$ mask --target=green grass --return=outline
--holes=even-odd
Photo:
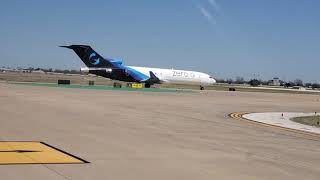
[[[190,90],[183,90],[173,89],[147,88],[138,89],[125,87],[119,88],[115,88],[112,86],[96,85],[92,86],[86,85],[73,84],[69,85],[59,85],[55,83],[33,83],[19,82],[15,82],[11,84],[21,85],[38,86],[47,87],[66,88],[74,88],[83,89],[102,90],[110,90],[127,91],[146,92],[193,92]]]
[[[313,126],[320,127],[320,116],[318,115],[314,116],[312,116],[298,117],[292,118],[291,120],[295,122],[307,125]]]

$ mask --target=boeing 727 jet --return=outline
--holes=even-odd
[[[89,46],[85,45],[72,45],[68,46],[59,46],[71,49],[77,54],[87,67],[80,70],[110,79],[128,82],[144,83],[146,88],[150,88],[151,85],[156,84],[166,83],[187,84],[195,84],[199,85],[201,90],[203,90],[205,86],[216,83],[216,80],[207,74],[202,72],[179,70],[171,69],[151,68],[147,67],[127,66],[124,65],[121,59],[104,58],[96,52]]]

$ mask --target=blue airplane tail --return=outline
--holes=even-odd
[[[114,66],[110,61],[106,59],[101,56],[90,47],[91,46],[85,45],[71,45],[69,46],[59,46],[62,47],[72,49],[79,57],[84,63],[88,68],[93,67],[106,68],[110,68]]]

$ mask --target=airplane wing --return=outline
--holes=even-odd
[[[150,77],[146,82],[150,83],[151,84],[160,83],[161,82],[159,78],[151,71],[149,71],[150,75]]]
[[[150,77],[134,69],[129,67],[125,67],[125,73],[129,75],[138,82],[143,82],[148,80],[149,78],[150,80]]]
[[[140,82],[147,83],[151,84],[160,83],[160,79],[157,77],[156,76],[152,71],[149,71],[149,76],[146,75],[132,68],[128,67],[126,67],[126,73],[136,80],[136,81]]]

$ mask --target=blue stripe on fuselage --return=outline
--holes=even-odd
[[[126,69],[128,74],[130,75],[135,79],[139,81],[145,81],[149,79],[150,77],[134,69],[127,66],[125,66]]]
[[[110,61],[109,59],[109,61],[114,67],[115,68],[122,69],[135,79],[137,81],[145,81],[149,79],[150,77],[130,67],[122,65],[122,62],[121,64],[115,61]]]

